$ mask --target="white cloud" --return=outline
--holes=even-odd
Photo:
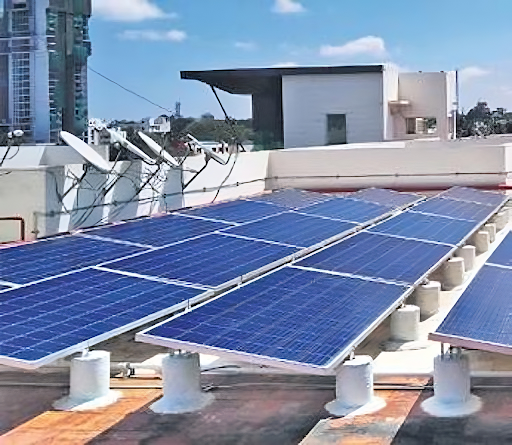
[[[180,42],[184,41],[187,37],[186,32],[178,30],[161,31],[155,30],[126,30],[120,34],[120,37],[125,40],[132,40],[155,41],[165,41]]]
[[[295,0],[275,0],[275,4],[273,10],[274,12],[282,14],[288,14],[305,12],[305,8],[299,1]]]
[[[365,37],[351,41],[339,46],[325,45],[320,48],[320,55],[327,57],[346,57],[359,55],[386,56],[386,49],[384,40],[382,38],[373,36],[367,36]]]
[[[234,43],[235,48],[241,49],[247,51],[252,51],[257,49],[257,47],[256,43],[247,41],[239,41]]]
[[[164,12],[160,7],[153,3],[153,0],[93,0],[93,14],[108,20],[124,22],[138,22],[151,19],[171,18],[175,18],[177,14],[169,14]]]
[[[484,77],[492,73],[491,72],[491,71],[481,67],[475,66],[469,66],[459,71],[459,77],[461,81],[467,81],[478,78]]]
[[[272,67],[277,68],[288,68],[297,67],[298,65],[297,63],[293,62],[283,62],[279,63],[272,65]]]

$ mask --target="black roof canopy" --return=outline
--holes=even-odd
[[[353,74],[366,73],[380,73],[384,71],[384,65],[359,65],[355,66],[294,67],[272,68],[261,68],[239,69],[196,71],[181,71],[181,79],[188,79],[197,80],[233,94],[253,94],[261,93],[267,90],[269,86],[278,81],[284,76],[299,75]]]

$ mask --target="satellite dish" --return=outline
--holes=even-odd
[[[94,166],[103,173],[109,173],[111,169],[107,161],[102,158],[98,153],[87,144],[75,136],[65,131],[61,131],[60,135],[63,141],[77,152],[81,156],[88,162]]]
[[[151,138],[142,132],[138,132],[138,134],[142,140],[146,143],[149,148],[159,156],[160,156],[167,162],[172,166],[176,168],[180,168],[179,164],[173,156],[172,156],[163,148]]]
[[[113,140],[131,152],[143,159],[146,163],[151,164],[155,164],[154,160],[147,155],[141,150],[127,140],[116,132],[112,130],[108,129],[109,132]]]
[[[199,141],[196,138],[189,134],[187,134],[187,137],[194,143],[199,146],[203,150],[207,157],[211,158],[217,162],[222,165],[227,165],[227,161],[225,160],[214,152],[208,147],[201,145]]]

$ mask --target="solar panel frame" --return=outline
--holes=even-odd
[[[97,344],[150,323],[177,312],[182,311],[207,299],[216,294],[210,290],[206,291],[178,285],[152,282],[154,286],[159,286],[165,290],[165,285],[183,292],[188,291],[192,296],[177,303],[120,326],[114,329],[107,330],[100,334],[43,356],[39,359],[31,360],[1,355],[2,346],[5,350],[6,345],[0,343],[0,364],[23,369],[33,370],[49,364],[59,359],[84,350]],[[112,277],[116,277],[120,280],[130,280],[134,283],[145,284],[150,282],[146,280],[122,275],[101,270],[90,269],[74,272],[68,275],[55,278],[39,283],[26,285],[9,291],[0,295],[8,295],[9,299],[6,304],[13,301],[19,292],[30,291],[37,292],[38,289],[42,289],[41,293],[48,292],[52,285],[58,284],[60,280],[79,278],[81,274],[107,274]],[[59,337],[56,335],[47,339],[38,339],[39,342],[45,341],[50,342]],[[108,294],[108,290],[95,296],[99,298]],[[41,300],[41,304],[52,304],[51,301]],[[94,322],[101,323],[107,322],[108,318]],[[37,317],[27,319],[34,323]],[[125,309],[137,310],[139,306]],[[83,305],[88,303],[81,301],[77,304]],[[112,316],[123,316],[114,312]],[[44,317],[52,314],[44,312]],[[24,311],[31,309],[23,307]],[[50,329],[51,324],[45,327]],[[4,303],[0,300],[0,306]],[[120,300],[113,303],[120,303]],[[68,321],[73,322],[72,318]]]
[[[177,245],[157,249],[132,255],[128,257],[103,263],[99,266],[121,273],[130,273],[145,277],[150,277],[166,279],[170,282],[194,284],[217,290],[226,289],[252,279],[268,271],[294,260],[301,253],[300,249],[257,240],[252,240],[229,236],[220,232],[203,236],[194,240],[188,240]],[[238,244],[238,249],[249,249],[252,245],[266,250],[269,255],[273,254],[272,250],[276,251],[276,257],[272,262],[262,264],[259,268],[253,269],[222,282],[218,281],[206,283],[206,278],[194,281],[192,276],[203,275],[208,275],[208,268],[202,269],[193,269],[195,275],[185,274],[180,274],[178,267],[184,264],[182,258],[178,258],[175,250],[179,247],[183,247],[182,254],[190,261],[194,261],[198,258],[204,260],[204,250],[196,250],[198,244],[208,244],[211,248],[218,249],[226,246],[218,246],[221,240],[227,245],[232,244]],[[169,261],[165,267],[166,275],[153,275],[139,265],[152,260],[166,254],[164,253],[169,252],[174,268]],[[198,263],[188,264],[189,269],[197,266]],[[196,251],[197,255],[192,255],[191,251]],[[163,263],[159,263],[157,267],[163,267]],[[218,262],[213,265],[218,268]],[[217,279],[218,274],[212,278]],[[283,252],[281,257],[279,251]],[[173,255],[177,258],[172,259]],[[167,275],[172,273],[174,276]]]
[[[441,196],[468,202],[472,202],[491,206],[500,205],[508,200],[507,196],[502,194],[479,190],[473,188],[456,186],[438,195]]]
[[[190,218],[186,216],[171,213],[163,215],[148,217],[105,226],[89,228],[76,233],[75,235],[87,237],[100,240],[148,248],[161,247],[168,246],[178,242],[199,237],[220,230],[228,228],[233,226],[233,224],[217,221],[213,221],[195,218]],[[167,232],[172,232],[172,238],[168,237],[165,242],[154,241],[158,236],[162,236],[162,232]],[[182,225],[188,225],[184,235]],[[158,232],[159,225],[165,227]],[[176,232],[179,230],[183,231],[179,236]],[[165,233],[164,236],[168,236],[170,233]]]
[[[367,230],[371,233],[379,233],[385,235],[392,235],[408,239],[421,240],[441,243],[456,246],[460,246],[473,235],[475,231],[479,229],[480,225],[472,221],[460,220],[437,215],[433,215],[411,211],[407,211],[387,220],[377,224]],[[421,226],[422,232],[413,237],[411,231],[413,231],[417,225]],[[428,233],[428,230],[437,226],[437,231],[433,234]],[[403,227],[396,227],[400,225],[401,223]]]
[[[220,203],[179,210],[172,214],[183,216],[233,224],[241,224],[260,220],[288,210],[287,208],[267,202],[261,202],[245,200],[241,200],[228,201]],[[238,213],[241,211],[235,207],[243,208],[248,213],[245,217]]]
[[[294,246],[301,249],[316,249],[342,238],[352,233],[363,226],[362,225],[343,221],[335,220],[289,211],[258,221],[229,228],[221,232],[224,234],[242,236],[252,239],[283,243]],[[326,238],[322,236],[313,237],[314,241],[306,242],[300,245],[295,242],[299,236],[298,234],[307,223],[312,223],[320,232],[329,229],[330,235]],[[289,236],[285,233],[288,225],[293,225],[292,230],[297,232]],[[269,228],[267,224],[276,224],[285,228],[282,230]],[[336,224],[338,230],[331,230],[333,229]],[[260,229],[261,233],[257,233],[258,229]]]
[[[474,312],[477,312],[480,317],[482,314],[489,313],[490,308],[496,308],[495,304],[489,304],[488,297],[489,298],[488,288],[489,278],[485,275],[492,275],[492,282],[497,286],[503,285],[500,282],[496,283],[497,279],[496,274],[508,275],[508,285],[505,285],[508,291],[512,282],[512,268],[487,264],[485,264],[476,275],[474,279],[470,282],[457,302],[440,325],[435,332],[429,334],[429,339],[435,341],[449,344],[452,346],[498,353],[512,355],[512,334],[509,335],[509,345],[501,342],[489,340],[490,336],[488,331],[482,336],[487,338],[477,338],[469,333],[462,335],[450,331],[450,323],[457,325],[457,313],[465,310],[469,300],[472,298],[477,300],[477,306]],[[505,307],[500,307],[495,313],[492,322],[498,328],[503,325],[509,314],[512,307],[512,295],[509,295],[511,303]],[[475,324],[482,324],[481,320],[468,319],[466,314],[465,322],[472,321],[467,325],[476,328]],[[484,291],[487,291],[487,298],[482,298]],[[470,292],[477,292],[476,298],[472,296]],[[501,314],[504,316],[500,319],[495,317]],[[458,327],[453,327],[452,331],[458,330]],[[491,294],[491,299],[495,296]]]
[[[333,196],[321,193],[297,189],[281,189],[268,193],[252,196],[245,198],[247,200],[259,202],[268,202],[286,207],[288,209],[296,210],[318,203],[333,199]]]
[[[409,193],[401,193],[390,189],[376,188],[366,188],[345,196],[347,197],[357,199],[382,205],[389,205],[398,208],[405,208],[415,203],[424,199],[424,197],[420,195]]]
[[[297,372],[304,372],[317,375],[332,375],[333,372],[357,346],[363,342],[382,322],[414,292],[414,286],[404,287],[390,283],[385,283],[390,286],[402,287],[404,290],[397,300],[384,311],[346,347],[332,357],[329,362],[322,366],[289,360],[262,356],[240,351],[236,351],[200,344],[154,336],[147,333],[157,328],[173,321],[185,314],[179,314],[167,320],[161,322],[136,334],[135,341],[166,347],[213,355],[230,360],[242,360],[246,362],[261,365],[281,368]],[[256,279],[237,288],[233,289],[195,307],[193,312],[233,293],[242,291],[246,287],[251,286],[260,280],[276,274],[280,271],[288,269],[298,269],[293,266],[287,265],[261,276]],[[338,277],[370,283],[378,283],[377,281],[359,278],[345,277]],[[311,273],[321,276],[328,276],[329,274],[322,271],[312,271]]]
[[[330,219],[368,225],[392,215],[398,209],[388,206],[380,205],[358,199],[354,199],[347,197],[337,197],[327,201],[300,209],[299,213],[306,215],[322,217]],[[346,205],[345,215],[341,214],[336,207],[337,203]],[[366,209],[368,212],[366,217],[363,216]],[[359,207],[355,213],[353,209]],[[330,209],[331,206],[336,208]]]

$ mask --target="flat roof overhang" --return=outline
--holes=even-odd
[[[384,65],[358,65],[354,66],[335,66],[301,67],[236,69],[222,70],[192,71],[181,71],[181,79],[197,80],[232,94],[240,94],[245,95],[256,94],[264,92],[275,82],[280,80],[283,76],[302,75],[318,75],[349,74],[372,73],[382,73],[384,70]]]

